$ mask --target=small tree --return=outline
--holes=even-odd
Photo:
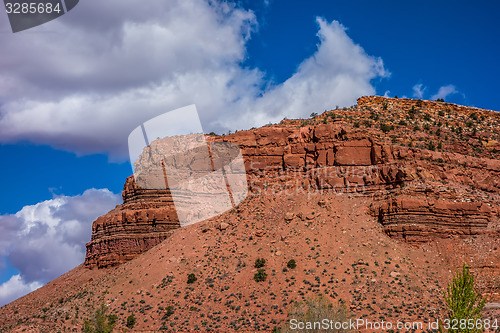
[[[190,284],[195,283],[193,282],[197,281],[197,278],[194,273],[190,273],[188,276],[187,283]]]
[[[261,282],[266,280],[267,276],[267,274],[264,269],[258,269],[257,273],[254,274],[254,280],[257,282]]]
[[[132,314],[127,317],[127,321],[126,326],[131,329],[135,326],[136,320],[135,316]]]
[[[287,266],[288,268],[292,269],[296,268],[296,261],[294,259],[290,259],[292,260],[288,261]]]
[[[450,322],[456,319],[458,323],[465,322],[467,325],[469,320],[474,321],[474,328],[470,330],[467,326],[464,328],[458,328],[458,330],[453,330],[453,332],[482,332],[483,330],[478,328],[476,324],[477,320],[481,318],[481,311],[485,304],[486,300],[481,297],[479,293],[474,290],[474,277],[470,272],[470,267],[464,264],[461,273],[458,269],[456,276],[454,278],[452,283],[448,283],[448,287],[445,293],[445,299],[448,309],[448,317]]]
[[[389,124],[382,123],[381,125],[380,123],[380,129],[385,133],[386,133],[394,129],[395,128],[391,125],[387,125]]]
[[[263,258],[260,258],[256,259],[254,266],[256,268],[260,268],[265,266],[266,260]]]
[[[113,329],[116,324],[116,315],[105,316],[107,311],[108,311],[108,307],[106,305],[102,304],[99,309],[97,309],[95,313],[93,318],[89,321],[90,320],[84,320],[84,324],[82,330],[85,333],[112,333]]]

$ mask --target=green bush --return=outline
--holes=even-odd
[[[290,259],[292,260],[288,261],[287,266],[288,268],[292,269],[296,268],[296,261],[294,259]]]
[[[258,269],[257,273],[255,273],[254,278],[255,281],[257,282],[261,282],[266,280],[267,276],[264,269]]]
[[[135,326],[136,320],[135,316],[132,314],[127,317],[127,321],[126,326],[131,329]]]
[[[470,114],[469,117],[474,120],[477,121],[479,119],[478,115],[474,112]]]
[[[167,320],[170,316],[174,314],[174,307],[170,305],[166,309],[166,311],[163,317],[162,316],[162,320]]]
[[[108,311],[108,307],[106,305],[102,304],[99,309],[96,310],[94,316],[91,320],[85,320],[83,325],[82,332],[87,333],[111,333],[116,323],[117,316],[115,315],[106,316],[106,312]]]
[[[481,319],[481,311],[485,304],[486,300],[481,297],[479,293],[474,290],[474,277],[470,272],[470,267],[463,263],[462,271],[458,270],[452,282],[448,284],[445,294],[445,301],[448,308],[448,319],[451,321],[456,319],[459,323],[462,321],[468,322],[470,320],[475,323],[477,320]],[[460,328],[457,330],[453,330],[453,332],[480,332],[484,330],[475,327],[474,329]],[[442,327],[439,331],[443,331]]]
[[[197,278],[194,273],[190,273],[188,276],[187,283],[190,284],[195,283],[193,282],[197,281]]]
[[[113,326],[115,326],[118,318],[118,316],[114,314],[108,316],[108,323]]]
[[[386,133],[392,130],[393,128],[394,130],[394,127],[390,125],[383,123],[381,124],[380,125],[380,129],[385,133]]]
[[[258,258],[260,259],[256,259],[254,267],[257,268],[259,268],[264,267],[264,266],[266,262],[267,261],[263,258]]]

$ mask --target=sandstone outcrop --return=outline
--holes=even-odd
[[[479,202],[456,202],[440,199],[403,198],[399,197],[388,201],[379,207],[378,212],[378,220],[383,226],[386,233],[390,236],[410,242],[420,242],[427,241],[431,239],[451,237],[459,235],[469,235],[490,234],[500,236],[499,229],[489,228],[489,224],[492,219],[492,215],[491,208],[486,204]]]
[[[123,263],[150,249],[171,235],[171,231],[179,227],[176,214],[172,200],[167,190],[148,190],[139,188],[135,183],[133,176],[129,176],[126,181],[122,195],[124,203],[105,215],[98,218],[93,224],[91,241],[86,245],[87,249],[85,262],[86,266],[92,268],[96,267],[102,268]]]
[[[500,125],[500,115],[496,112],[438,102],[403,99],[393,99],[373,96],[358,98],[358,105],[346,109],[330,111],[309,120],[284,120],[279,124],[215,137],[207,135],[207,141],[225,141],[238,145],[242,150],[250,193],[285,191],[291,195],[296,191],[310,191],[313,195],[324,191],[365,195],[371,199],[371,210],[389,236],[411,242],[423,242],[438,238],[468,235],[499,235],[500,169],[500,138],[497,130]],[[87,245],[86,266],[91,267],[105,267],[122,263],[147,250],[169,236],[172,230],[180,226],[172,200],[167,190],[144,189],[137,186],[133,177],[128,177],[123,193],[123,204],[93,223],[92,239]]]

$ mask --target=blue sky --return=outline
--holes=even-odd
[[[496,92],[500,79],[499,58],[500,24],[495,16],[500,6],[492,1],[283,1],[239,1],[234,5],[215,2],[211,6],[202,0],[176,1],[153,0],[147,5],[134,1],[109,0],[101,3],[84,1],[63,17],[25,32],[10,34],[6,14],[0,14],[0,149],[3,192],[0,202],[0,305],[14,299],[72,268],[83,260],[85,242],[89,240],[91,221],[119,203],[124,180],[132,171],[127,158],[127,136],[133,128],[150,118],[181,106],[196,103],[205,131],[223,132],[276,122],[285,117],[307,117],[310,113],[354,104],[356,97],[367,94],[433,99],[441,97],[450,102],[500,110]],[[49,262],[51,251],[69,253],[56,263]],[[41,240],[43,235],[58,246],[48,248]],[[77,235],[61,232],[68,229],[78,230]],[[25,240],[25,247],[14,245]]]

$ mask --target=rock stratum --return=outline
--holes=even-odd
[[[326,112],[307,120],[284,120],[279,124],[222,136],[206,137],[209,142],[220,141],[231,142],[241,148],[245,164],[249,189],[252,194],[274,191],[315,193],[319,191],[339,194],[350,193],[367,196],[373,199],[370,209],[389,236],[412,243],[426,242],[438,238],[477,235],[500,236],[499,218],[500,186],[499,134],[500,116],[497,112],[439,102],[405,99],[392,99],[373,96],[359,98],[356,106]],[[103,268],[123,263],[148,250],[170,236],[173,230],[180,227],[169,190],[139,188],[132,176],[127,179],[123,192],[124,203],[94,222],[91,241],[87,245],[86,266]],[[161,149],[161,140],[156,140],[148,148],[154,152]]]

